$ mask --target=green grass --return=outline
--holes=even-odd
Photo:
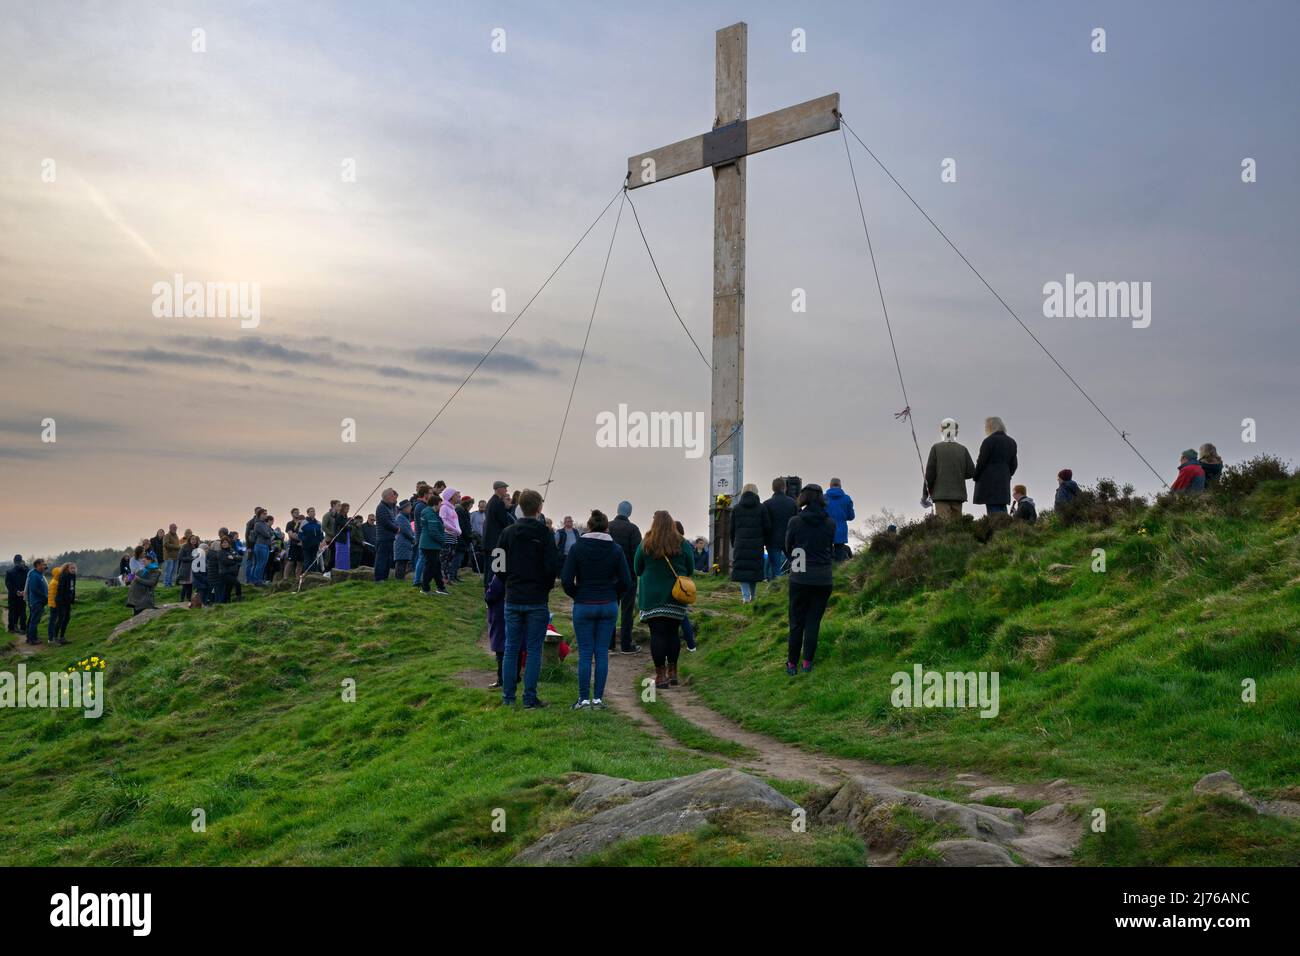
[[[1054,520],[999,531],[985,544],[965,530],[916,534],[895,554],[863,553],[839,571],[812,678],[791,681],[784,675],[785,589],[764,587],[756,604],[741,608],[733,586],[715,583],[701,591],[700,652],[692,662],[693,687],[711,706],[746,727],[815,750],[877,762],[975,770],[1012,781],[1049,781],[1060,776],[1086,788],[1098,806],[1136,807],[1187,795],[1202,774],[1225,768],[1260,796],[1284,796],[1300,775],[1300,479],[1265,484],[1236,506],[1207,497],[1139,511],[1110,525],[1063,525]],[[917,663],[937,671],[999,671],[1001,712],[983,720],[972,710],[894,708],[890,676]],[[1273,850],[1264,858],[1300,862],[1300,824],[1248,818],[1233,825],[1267,835]],[[1250,841],[1226,840],[1196,860],[1223,863],[1253,863]],[[1111,838],[1088,851],[1091,862],[1128,862],[1132,857]],[[1152,861],[1182,858],[1153,841],[1134,839]],[[1219,817],[1170,802],[1171,812],[1212,825]],[[1092,572],[1093,548],[1106,549],[1106,572]],[[1256,681],[1257,702],[1242,702],[1242,680]]]
[[[737,742],[721,738],[673,712],[670,706],[659,696],[654,703],[649,703],[638,695],[643,710],[654,718],[668,734],[685,747],[729,758],[739,759],[755,756],[755,750]]]
[[[245,588],[246,602],[200,612],[176,611],[105,644],[110,627],[129,616],[122,589],[100,589],[78,603],[69,631],[70,647],[40,650],[27,667],[62,668],[94,652],[107,658],[105,716],[87,720],[77,711],[7,710],[0,746],[0,862],[7,864],[502,864],[568,811],[564,775],[583,770],[642,780],[687,773],[717,765],[707,757],[666,751],[626,719],[610,712],[577,715],[559,706],[540,712],[501,709],[494,694],[464,686],[458,673],[492,666],[477,644],[482,613],[481,592],[470,582],[436,602],[407,587],[353,582],[293,595],[266,596]],[[574,679],[567,673],[562,684],[542,684],[542,695],[564,700]],[[206,833],[190,829],[195,807],[206,810]],[[356,703],[342,702],[343,679],[356,680]],[[493,810],[505,810],[506,832],[493,832]],[[0,666],[11,671],[20,658],[11,654]]]

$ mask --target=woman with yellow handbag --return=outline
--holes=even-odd
[[[656,511],[651,526],[635,552],[632,571],[638,578],[638,606],[641,612],[640,619],[648,624],[651,636],[651,651],[656,671],[656,687],[663,688],[679,684],[677,668],[681,645],[680,626],[686,615],[686,608],[695,601],[695,583],[691,579],[694,569],[693,550],[677,530],[673,519],[667,511]]]

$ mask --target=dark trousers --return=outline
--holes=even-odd
[[[395,559],[393,569],[394,577],[400,581],[404,581],[409,569],[410,561],[406,559]]]
[[[42,616],[45,610],[45,605],[40,604],[36,604],[29,607],[28,621],[26,631],[26,637],[27,643],[32,644],[39,643],[39,624]]]
[[[61,614],[61,610],[57,606],[50,609],[49,616],[47,622],[47,641],[51,642],[55,640],[57,636]]]
[[[304,572],[314,572],[319,573],[324,571],[324,567],[323,562],[318,562],[317,557],[319,545],[303,545],[303,554]]]
[[[680,633],[680,621],[673,618],[653,618],[648,621],[651,638],[651,653],[656,667],[660,667],[678,662],[681,644]]]
[[[8,599],[8,631],[19,632],[25,631],[27,624],[27,609],[25,599],[15,594],[9,594]]]
[[[374,580],[383,581],[388,578],[393,563],[393,541],[378,541],[374,559]]]
[[[442,549],[429,549],[421,548],[423,557],[422,572],[420,584],[421,590],[426,592],[430,591],[429,584],[431,580],[436,580],[438,590],[446,590],[442,574],[440,553]]]
[[[788,598],[789,632],[787,661],[797,665],[801,660],[813,661],[816,651],[821,623],[832,589],[831,585],[802,584],[791,580]]]
[[[853,556],[850,547],[845,543],[835,543],[833,546],[833,560],[837,562],[842,562],[848,560]]]
[[[631,579],[631,585],[622,597],[620,605],[618,636],[621,642],[621,648],[625,651],[632,651],[632,631],[636,609],[636,601],[638,580],[634,575]],[[615,642],[612,634],[609,649],[614,650]]]
[[[56,608],[59,618],[56,636],[61,641],[65,639],[66,634],[70,619],[72,609],[71,605],[59,608]]]

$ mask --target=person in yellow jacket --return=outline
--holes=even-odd
[[[52,643],[56,638],[58,627],[57,619],[58,613],[56,600],[60,579],[63,572],[63,566],[58,566],[52,569],[48,592],[47,605],[49,609],[49,617],[47,625],[47,641]]]

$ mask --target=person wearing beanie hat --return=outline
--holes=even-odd
[[[1171,492],[1180,494],[1189,493],[1196,494],[1204,491],[1206,480],[1205,473],[1198,459],[1196,450],[1186,449],[1181,453],[1178,476],[1170,487]]]
[[[618,627],[610,639],[609,650],[614,650],[617,637],[622,652],[627,654],[638,653],[640,646],[632,642],[632,631],[636,609],[638,582],[637,576],[632,575],[627,589],[621,594]],[[622,549],[629,568],[642,540],[641,530],[630,519],[633,507],[629,501],[624,500],[618,504],[616,517],[609,522],[608,534]]]
[[[945,418],[940,422],[941,440],[931,447],[925,471],[925,496],[933,501],[936,516],[944,520],[961,518],[963,504],[967,499],[966,481],[974,478],[975,464],[966,446],[957,441],[959,425],[953,418]]]
[[[1067,468],[1058,472],[1058,488],[1056,489],[1054,503],[1058,508],[1069,504],[1079,493],[1080,489],[1078,485],[1072,478],[1072,470]]]

